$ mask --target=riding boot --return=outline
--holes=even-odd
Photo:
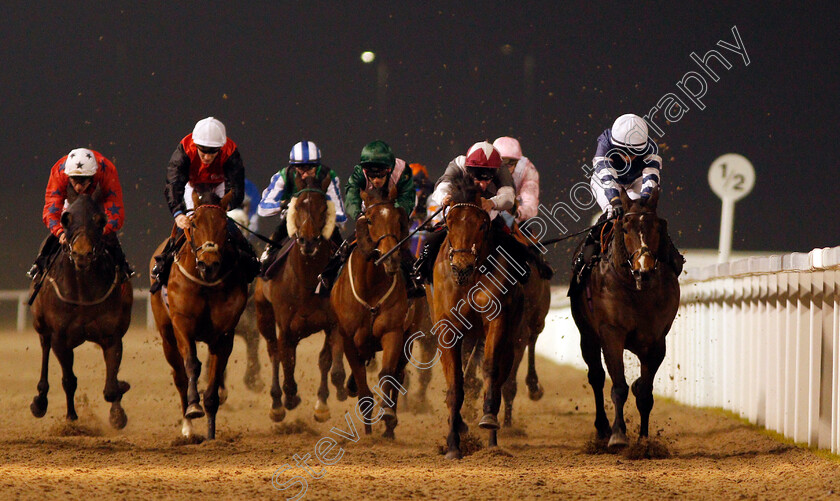
[[[401,249],[401,261],[400,265],[406,285],[406,289],[408,298],[416,298],[425,296],[425,291],[422,281],[417,279],[412,273],[415,261],[409,250],[405,249]]]
[[[343,242],[338,250],[331,256],[322,273],[318,276],[319,282],[314,293],[325,297],[329,296],[331,290],[337,278],[339,270],[346,260],[351,250],[351,246]]]
[[[287,228],[285,214],[281,219],[276,229],[269,239],[275,243],[267,245],[260,258],[260,267],[259,276],[266,278],[266,274],[271,266],[274,262],[277,253],[284,243],[287,237]]]
[[[428,233],[424,247],[420,255],[413,265],[412,275],[412,280],[419,284],[431,283],[433,279],[433,272],[436,259],[443,242],[447,234],[447,230],[444,226],[440,228]]]
[[[30,279],[34,280],[45,271],[49,257],[53,255],[59,248],[59,238],[51,233],[42,242],[35,260],[27,275]]]
[[[673,243],[667,230],[667,223],[663,221],[660,240],[661,240],[660,248],[668,263],[678,277],[679,277],[682,272],[685,259]]]
[[[175,244],[177,237],[171,236],[167,241],[163,249],[160,254],[154,256],[155,264],[150,273],[153,280],[149,292],[153,294],[160,290],[162,286],[167,285],[171,266],[174,260],[175,248]]]
[[[115,233],[110,233],[103,237],[106,246],[114,261],[119,274],[121,275],[121,281],[128,281],[135,273],[133,267],[128,262],[124,252]]]
[[[253,248],[232,220],[228,219],[228,233],[233,244],[237,251],[237,259],[243,271],[246,282],[250,283],[260,272],[260,263]]]
[[[573,284],[582,282],[583,276],[589,268],[600,251],[600,232],[601,226],[597,226],[589,231],[585,238],[584,243],[580,251],[574,261],[571,282]]]

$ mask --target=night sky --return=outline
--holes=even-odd
[[[722,153],[737,152],[752,160],[758,174],[754,192],[736,205],[734,249],[800,251],[840,244],[840,222],[836,205],[838,165],[831,148],[839,139],[837,2],[817,8],[813,2],[670,6],[636,3],[601,5],[555,1],[495,3],[358,2],[164,2],[36,2],[5,3],[0,22],[2,57],[0,108],[5,179],[0,190],[0,233],[3,238],[0,289],[27,287],[25,273],[47,231],[40,218],[49,169],[57,159],[77,146],[97,149],[116,163],[124,191],[127,218],[120,239],[141,276],[134,285],[149,286],[145,274],[153,249],[168,233],[172,223],[163,195],[166,163],[178,142],[200,118],[213,115],[223,121],[242,154],[247,174],[261,189],[288,158],[289,148],[300,139],[314,140],[345,183],[364,143],[379,138],[390,143],[400,158],[428,165],[434,176],[475,141],[512,134],[541,173],[541,203],[568,201],[570,186],[585,180],[582,165],[591,163],[597,137],[621,113],[645,114],[669,91],[685,99],[675,85],[688,71],[700,71],[689,55],[716,49],[733,65],[729,71],[712,61],[721,81],[709,83],[702,110],[686,100],[689,110],[678,122],[663,125],[663,198],[659,205],[679,248],[717,247],[721,203],[708,187],[706,175],[711,162]],[[734,44],[732,27],[736,25],[751,63],[715,44],[720,40]],[[550,260],[566,272],[572,243],[553,248]],[[377,54],[374,64],[363,64],[358,56],[367,49]]]

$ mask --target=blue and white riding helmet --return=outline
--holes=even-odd
[[[320,164],[321,158],[321,151],[314,142],[308,141],[301,141],[294,145],[290,152],[290,165],[311,164]]]

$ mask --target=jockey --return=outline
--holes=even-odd
[[[428,198],[434,190],[434,183],[430,180],[427,168],[423,165],[418,163],[412,163],[410,166],[412,172],[416,195],[415,206],[414,210],[410,216],[410,223],[409,232],[415,231],[419,225],[423,223],[427,217],[427,206]],[[421,230],[416,232],[410,240],[409,249],[414,258],[418,258],[423,248],[426,235],[426,231]]]
[[[209,190],[222,197],[231,190],[235,193],[229,205],[235,209],[243,203],[245,186],[244,167],[236,144],[226,136],[226,131],[223,123],[211,116],[197,122],[192,133],[182,139],[169,160],[165,193],[170,211],[175,221],[174,238],[170,237],[160,255],[155,256],[156,262],[151,272],[154,281],[149,293],[154,293],[167,283],[170,269],[177,247],[177,239],[191,223],[187,213],[194,209],[192,195],[196,189]],[[242,261],[246,277],[250,283],[259,271],[259,265],[254,250],[233,222],[229,220],[228,233],[238,252],[238,259]]]
[[[286,218],[286,210],[290,201],[295,194],[293,190],[293,176],[295,169],[303,180],[313,176],[319,183],[327,176],[332,180],[327,190],[327,196],[328,206],[333,205],[330,210],[334,212],[335,222],[342,229],[347,220],[340,190],[340,183],[337,175],[333,170],[321,165],[321,151],[313,141],[301,141],[294,145],[290,152],[288,165],[273,175],[268,186],[263,192],[257,211],[260,217],[269,217],[281,213],[281,218],[276,229],[271,237],[272,241],[281,245],[288,238]],[[264,276],[280,246],[269,245],[265,250],[261,258],[261,274]],[[331,239],[337,247],[343,244],[339,228],[334,228]]]
[[[621,217],[623,212],[619,189],[623,189],[631,199],[648,199],[654,190],[659,189],[662,160],[658,153],[658,145],[649,137],[647,123],[639,116],[632,114],[626,114],[617,118],[610,129],[606,129],[597,139],[598,145],[593,161],[595,175],[591,179],[590,184],[597,201],[603,212],[598,222],[602,222]],[[572,282],[593,262],[593,257],[599,253],[601,244],[598,226],[590,231],[585,240],[582,249],[574,261]],[[684,260],[665,231],[664,236],[668,252],[667,260],[678,276],[682,271]]]
[[[34,279],[46,271],[48,258],[58,250],[59,246],[67,244],[67,238],[61,223],[61,216],[68,203],[66,199],[68,188],[72,188],[78,194],[91,194],[99,187],[103,196],[101,203],[106,215],[106,223],[103,230],[103,242],[108,253],[110,253],[124,280],[128,280],[134,273],[127,261],[116,234],[124,223],[124,210],[121,187],[116,169],[113,163],[98,152],[83,148],[79,148],[71,151],[55,163],[51,170],[45,194],[45,201],[42,218],[50,234],[42,243],[35,261],[28,273],[29,277]]]
[[[397,191],[395,206],[404,210],[407,216],[414,210],[416,194],[411,171],[404,160],[396,158],[390,146],[382,140],[376,140],[366,145],[361,152],[360,159],[348,181],[345,198],[348,219],[356,220],[363,212],[361,192],[371,187],[395,186]],[[349,247],[343,247],[343,251],[336,253],[322,272],[316,293],[324,295],[328,294],[344,261],[349,254]],[[409,297],[417,297],[424,294],[423,287],[411,281],[410,272],[413,260],[406,249],[402,254],[402,263]]]
[[[489,215],[492,222],[491,227],[500,238],[503,246],[523,261],[535,261],[542,277],[553,273],[544,263],[542,268],[533,252],[510,235],[502,218],[495,217],[503,211],[508,211],[514,206],[515,196],[515,188],[513,179],[509,169],[503,168],[501,156],[496,148],[488,142],[483,141],[474,144],[465,155],[459,156],[450,162],[443,176],[437,181],[434,192],[429,198],[429,211],[436,211],[438,207],[448,205],[452,183],[457,179],[468,175],[482,191],[481,206]],[[444,227],[431,233],[421,256],[415,266],[415,274],[418,279],[430,281],[432,277],[435,259],[447,233]],[[435,217],[434,222],[443,222],[446,214],[442,212]]]

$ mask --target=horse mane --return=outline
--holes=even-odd
[[[473,176],[463,173],[463,174],[452,179],[450,192],[452,203],[476,203],[481,192],[478,186],[475,185]]]

